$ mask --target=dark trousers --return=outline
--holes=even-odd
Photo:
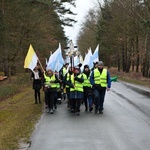
[[[95,89],[94,92],[94,96],[95,108],[100,110],[101,112],[103,109],[104,99],[105,97],[106,89],[100,89],[102,90]]]
[[[81,100],[82,99],[72,99],[71,102],[71,108],[76,112],[80,112]]]
[[[44,92],[45,96],[45,105],[48,105],[48,92],[46,91]]]
[[[37,98],[39,101],[40,102],[41,102],[40,95],[40,89],[34,89],[34,91],[35,103],[37,103]]]
[[[85,108],[88,109],[88,107],[91,108],[93,103],[92,100],[92,95],[88,95],[88,93],[84,93],[84,99],[83,97],[84,100]]]
[[[54,101],[56,94],[56,92],[49,92],[47,93],[48,99],[48,107],[49,109],[53,109]]]
[[[57,92],[57,98],[61,98],[62,99],[61,91]]]
[[[66,88],[66,92],[68,100],[70,97],[70,88]]]
[[[67,100],[68,107],[72,106],[71,105],[70,92],[70,88],[66,88]]]
[[[58,93],[56,92],[55,91],[54,98],[54,104],[56,107],[57,103]]]

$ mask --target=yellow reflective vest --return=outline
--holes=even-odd
[[[100,87],[107,87],[107,69],[104,68],[101,74],[98,69],[97,67],[95,70],[94,68],[94,80],[95,84],[98,84],[102,86]]]
[[[50,85],[49,81],[50,83],[50,79],[49,78],[45,73],[44,71],[44,76],[45,82],[44,83],[45,87],[49,87]]]
[[[45,84],[44,82],[45,86],[52,88],[57,88],[57,84],[55,83],[51,83],[51,81],[55,81],[56,79],[54,74],[52,77],[47,76],[44,72]]]
[[[67,70],[64,66],[62,70],[62,74],[64,77],[67,72]]]
[[[71,77],[69,76],[71,76],[68,72],[67,74],[66,81],[69,81]],[[68,84],[67,86],[66,84],[66,88],[69,88]]]
[[[72,74],[71,77],[71,82],[75,87],[74,88],[70,88],[71,93],[72,91],[76,91],[83,92],[83,84],[82,83],[75,80],[74,79],[74,74]],[[81,78],[82,76],[82,74],[80,74],[76,77]]]
[[[59,88],[60,90],[60,83],[55,83],[58,90]]]
[[[91,83],[90,82],[90,75],[88,78],[87,75],[83,73],[84,83],[83,81],[83,86],[88,87],[92,87]]]

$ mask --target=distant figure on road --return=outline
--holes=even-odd
[[[42,77],[42,73],[40,69],[39,70],[39,66],[36,66],[33,71],[30,78],[31,78],[32,81],[33,79],[33,86],[34,92],[35,104],[39,103],[37,102],[41,103],[40,90],[42,87],[42,82],[41,81]]]
[[[90,77],[90,81],[93,86],[94,92],[94,96],[95,110],[95,114],[99,111],[100,114],[103,114],[103,111],[104,107],[103,107],[105,95],[106,90],[106,88],[108,92],[109,91],[111,87],[111,82],[110,75],[107,69],[104,68],[104,65],[102,61],[99,61],[98,64],[98,68],[95,68],[92,72]]]

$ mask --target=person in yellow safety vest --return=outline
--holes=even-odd
[[[61,99],[62,100],[61,87],[62,80],[59,79],[59,74],[56,70],[55,73],[60,82],[55,84],[57,84],[57,97],[55,97],[54,104],[55,109],[57,109],[57,104],[56,106],[57,103],[60,104],[62,103]]]
[[[42,81],[43,85],[42,83],[43,87],[44,94],[45,104],[45,108],[49,107],[48,106],[48,95],[47,92],[48,94],[47,90],[47,86],[48,82],[47,84],[48,81],[45,80],[46,75],[47,77],[47,73],[46,68],[43,74],[44,76]]]
[[[88,65],[84,65],[83,76],[84,80],[83,84],[84,94],[84,98],[83,98],[85,106],[85,111],[88,111],[89,108],[90,113],[93,109],[93,106],[92,108],[93,102],[92,103],[93,99],[92,101],[93,95],[93,93],[92,86],[90,82],[90,72],[91,72]]]
[[[69,82],[71,82],[71,76],[73,73],[73,68],[69,67],[69,70],[66,74],[63,80],[64,85],[65,85],[67,97],[67,107],[70,108],[71,108],[71,104],[70,93],[70,87],[66,84]]]
[[[81,102],[83,98],[83,84],[82,86],[83,80],[84,82],[83,76],[80,72],[80,69],[77,65],[74,69],[74,73],[71,76],[71,81],[69,87],[70,85],[70,91],[71,107],[71,112],[76,113],[76,115],[80,115],[80,108]]]
[[[93,86],[94,92],[94,96],[95,110],[95,114],[99,111],[100,114],[103,114],[104,105],[103,107],[104,101],[106,90],[109,91],[111,87],[111,82],[110,75],[107,69],[104,68],[104,65],[102,61],[99,61],[98,64],[98,68],[95,68],[92,72],[90,76],[90,81]]]
[[[60,78],[62,81],[64,77],[67,72],[67,69],[69,65],[69,63],[66,63],[61,69],[59,72]]]
[[[62,71],[62,72],[63,78],[67,72],[67,69],[69,65],[69,63],[66,63],[63,68]]]
[[[62,81],[65,75],[66,75],[68,66],[69,66],[69,63],[66,63],[62,68],[59,73],[60,78]],[[65,101],[66,98],[65,87],[62,83],[61,86],[62,88],[63,86],[63,98]]]
[[[44,79],[45,87],[47,87],[47,92],[48,106],[48,113],[49,111],[52,115],[53,113],[53,107],[56,108],[56,106],[54,106],[54,100],[57,95],[57,84],[55,84],[60,82],[56,75],[55,75],[51,69],[47,69],[47,74],[44,74]]]

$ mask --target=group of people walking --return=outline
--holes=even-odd
[[[67,105],[71,112],[77,114],[75,115],[80,115],[80,108],[82,103],[84,103],[85,107],[85,111],[90,111],[90,112],[94,110],[95,113],[98,113],[103,114],[104,105],[104,100],[106,91],[110,90],[111,86],[111,82],[110,75],[108,71],[104,66],[103,62],[101,61],[98,62],[94,64],[94,69],[90,70],[88,65],[84,65],[84,69],[81,73],[81,65],[75,66],[76,67],[72,67],[67,63],[65,64],[59,73],[58,72],[54,72],[50,69],[48,69],[42,74],[42,73],[38,67],[35,67],[34,71],[32,73],[31,77],[33,80],[33,88],[35,92],[35,103],[36,105],[39,99],[39,103],[41,102],[40,97],[40,90],[42,86],[45,94],[45,104],[49,113],[53,114],[54,113],[53,109],[57,109],[57,105],[58,101],[62,99],[62,97],[67,98]],[[61,93],[63,90],[63,94]]]

